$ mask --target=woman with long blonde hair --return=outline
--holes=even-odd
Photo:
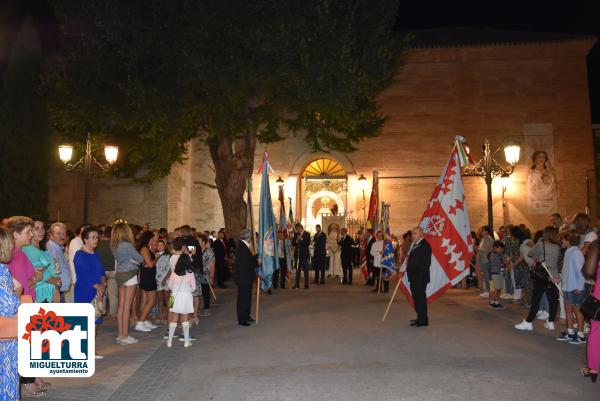
[[[118,220],[113,225],[110,245],[116,262],[116,279],[118,287],[118,304],[117,317],[118,331],[117,344],[126,345],[137,343],[139,341],[129,335],[129,321],[131,305],[138,285],[138,274],[140,265],[144,260],[143,256],[134,248],[134,237],[131,229],[127,223],[122,220]]]

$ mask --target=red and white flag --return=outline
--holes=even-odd
[[[454,148],[435,188],[428,206],[423,215],[419,226],[424,230],[424,237],[432,247],[432,254],[430,272],[430,282],[426,289],[428,304],[441,296],[448,289],[460,282],[469,272],[470,261],[473,253],[473,245],[461,172],[461,168],[466,162],[462,138],[457,138]],[[412,300],[407,274],[402,277],[401,288],[412,305]],[[402,267],[402,271],[406,270],[405,263]]]

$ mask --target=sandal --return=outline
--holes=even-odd
[[[591,369],[587,368],[582,368],[580,371],[581,375],[584,377],[590,377],[591,381],[595,383],[597,382],[598,372],[592,372]]]
[[[46,396],[47,392],[43,389],[36,391],[34,390],[30,390],[27,386],[32,383],[23,384],[23,385],[21,389],[21,393],[23,397],[31,397],[36,398]]]

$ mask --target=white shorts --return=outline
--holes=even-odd
[[[130,286],[137,285],[138,283],[138,278],[137,274],[123,284],[123,286]]]

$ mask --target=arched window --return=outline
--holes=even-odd
[[[302,174],[302,177],[310,177],[321,178],[345,177],[346,173],[345,169],[336,161],[332,159],[326,158],[321,158],[313,161],[307,165]]]

